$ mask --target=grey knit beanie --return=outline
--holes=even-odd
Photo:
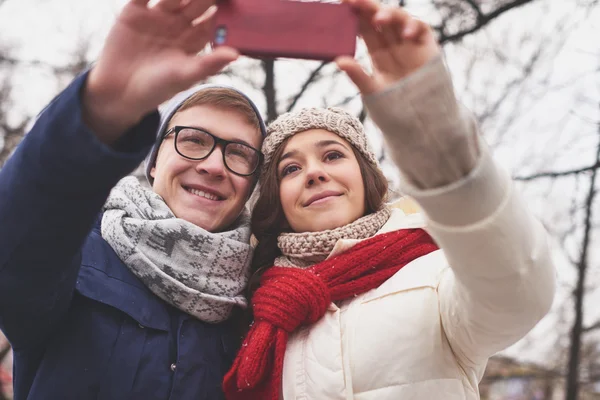
[[[270,124],[267,130],[267,137],[263,143],[262,150],[264,157],[264,165],[270,163],[273,154],[280,144],[293,135],[311,129],[323,129],[336,134],[346,140],[357,150],[364,156],[366,160],[378,168],[380,168],[376,157],[368,143],[362,123],[358,119],[342,109],[333,107],[335,108],[306,108],[298,111],[290,112],[283,114]]]
[[[160,117],[160,122],[156,137],[156,140],[150,152],[145,161],[145,175],[151,186],[153,183],[153,179],[150,174],[150,172],[154,166],[157,157],[158,151],[161,145],[170,120],[187,99],[199,92],[207,89],[218,88],[230,89],[238,93],[244,97],[255,112],[258,120],[262,136],[265,137],[267,133],[266,127],[263,119],[255,103],[246,95],[237,89],[226,85],[214,84],[204,84],[180,93],[175,96],[163,106],[159,109]]]

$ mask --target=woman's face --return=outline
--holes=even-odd
[[[282,208],[288,223],[293,231],[298,233],[328,230],[343,226],[363,216],[365,212],[365,191],[359,165],[349,142],[331,132],[321,129],[311,129],[292,136],[285,145],[281,158],[278,162],[277,170],[280,187],[279,191]]]

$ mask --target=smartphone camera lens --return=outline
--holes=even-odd
[[[215,35],[215,44],[220,45],[224,44],[226,42],[227,34],[227,28],[223,26],[219,26],[216,30]]]

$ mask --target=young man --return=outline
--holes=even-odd
[[[238,336],[229,318],[235,306],[245,306],[244,292],[251,258],[250,233],[244,206],[254,187],[261,158],[259,151],[265,127],[254,104],[236,89],[208,86],[177,96],[159,116],[158,105],[225,66],[238,56],[232,49],[222,49],[200,56],[196,55],[207,43],[213,0],[161,0],[152,8],[143,0],[133,0],[126,5],[110,33],[96,66],[80,77],[49,105],[0,174],[0,327],[14,346],[14,399],[222,399],[221,382],[237,350]],[[149,154],[146,169],[154,190],[144,189],[134,178],[124,178]]]

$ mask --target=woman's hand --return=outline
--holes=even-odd
[[[375,0],[343,0],[356,10],[359,15],[360,25],[360,34],[366,43],[373,66],[373,72],[370,76],[352,57],[339,57],[336,61],[340,69],[346,72],[349,77],[356,85],[363,95],[368,95],[382,90],[394,84],[420,68],[438,55],[441,50],[430,27],[425,23],[410,16],[403,8],[383,6]]]
[[[238,52],[229,48],[220,48],[210,53],[198,55],[210,40],[215,0],[160,0],[150,8],[148,4],[149,0],[130,0],[125,6],[111,29],[97,63],[91,70],[83,93],[84,117],[89,127],[106,143],[111,143],[148,113],[179,92],[216,73],[238,57]]]

